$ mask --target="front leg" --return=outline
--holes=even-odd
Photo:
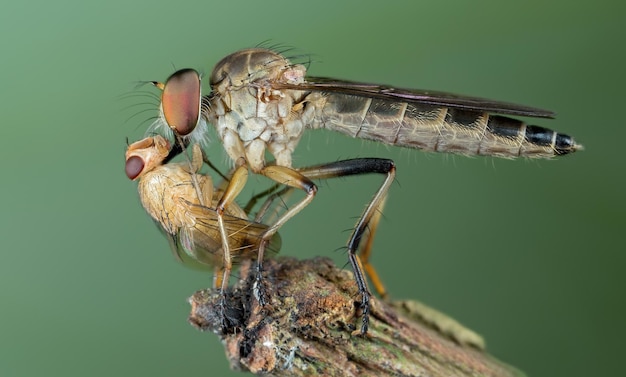
[[[218,223],[222,244],[222,264],[223,271],[221,285],[221,291],[224,293],[228,285],[230,273],[232,270],[232,261],[228,235],[224,223],[224,214],[227,207],[234,202],[245,186],[247,181],[248,171],[245,166],[239,166],[234,172],[224,191],[222,196],[218,202],[216,208]]]

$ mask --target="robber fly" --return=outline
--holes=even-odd
[[[265,176],[278,183],[303,190],[307,195],[278,219],[262,236],[260,259],[264,245],[283,224],[309,204],[317,193],[317,187],[311,180],[372,173],[383,174],[385,179],[359,219],[348,241],[348,253],[362,300],[361,304],[363,311],[361,334],[367,332],[370,295],[363,271],[367,273],[379,293],[384,297],[385,291],[368,260],[373,236],[391,183],[396,175],[393,161],[385,159],[364,159],[346,160],[304,168],[293,168],[291,156],[306,129],[331,129],[352,136],[394,145],[431,151],[510,158],[520,157],[547,158],[568,154],[583,148],[570,136],[538,126],[530,125],[508,116],[552,118],[555,114],[546,110],[484,99],[439,92],[405,89],[325,78],[307,77],[305,65],[292,63],[278,52],[262,48],[253,48],[239,51],[225,57],[214,68],[210,77],[211,93],[200,98],[200,77],[195,70],[186,69],[176,72],[160,88],[164,89],[160,116],[150,131],[171,132],[188,142],[193,141],[207,145],[207,122],[214,125],[225,149],[238,171],[249,170]],[[191,101],[201,114],[179,132],[164,116],[167,107],[187,106]],[[173,97],[166,97],[167,85],[174,84],[180,103]],[[266,148],[276,160],[271,164],[265,162]],[[365,242],[358,256],[356,252],[365,235]],[[242,185],[246,183],[230,181],[232,185]]]
[[[132,180],[138,180],[138,190],[142,205],[168,239],[174,255],[181,261],[203,267],[213,267],[215,272],[214,279],[214,287],[224,290],[227,285],[232,267],[244,259],[256,259],[262,234],[267,230],[268,226],[260,222],[266,211],[260,211],[255,220],[249,220],[247,213],[235,203],[230,204],[223,215],[224,222],[219,225],[215,205],[224,194],[222,190],[214,188],[211,176],[198,173],[204,161],[199,145],[193,145],[191,161],[163,163],[170,153],[170,142],[159,135],[140,140],[130,145],[126,152],[126,175]],[[280,247],[280,236],[276,233],[270,243],[270,250],[277,252]]]

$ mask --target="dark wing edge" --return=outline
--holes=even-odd
[[[511,103],[498,101],[477,97],[473,97],[444,92],[415,89],[396,88],[383,85],[363,83],[320,77],[306,77],[306,82],[299,84],[293,84],[278,82],[271,83],[274,89],[289,89],[307,91],[317,91],[391,100],[439,106],[506,115],[513,115],[540,118],[555,118],[555,113],[548,110]]]

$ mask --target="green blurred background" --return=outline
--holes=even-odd
[[[238,375],[230,371],[217,337],[199,332],[187,324],[187,296],[211,283],[211,275],[186,269],[175,262],[166,243],[140,206],[135,185],[123,175],[125,139],[140,139],[154,111],[143,99],[123,97],[150,89],[135,87],[139,80],[164,80],[175,68],[194,67],[208,75],[213,65],[226,54],[264,41],[297,48],[292,53],[312,54],[311,74],[401,86],[443,90],[551,108],[559,118],[537,122],[576,137],[587,150],[555,161],[509,161],[430,154],[369,143],[321,130],[303,138],[294,160],[297,166],[355,157],[376,156],[395,159],[399,171],[377,236],[374,261],[393,298],[417,298],[448,313],[485,336],[491,353],[533,376],[597,376],[622,374],[626,313],[625,200],[624,139],[626,9],[622,2],[527,1],[368,2],[112,1],[103,2],[39,1],[4,4],[0,14],[2,149],[0,288],[0,376],[169,376]],[[317,200],[282,230],[284,254],[304,258],[325,254],[343,265],[346,256],[334,250],[344,245],[350,228],[381,178],[371,177],[321,183]],[[211,150],[213,160],[224,161],[221,145]]]

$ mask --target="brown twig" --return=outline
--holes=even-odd
[[[360,325],[356,286],[350,272],[336,268],[330,260],[323,258],[301,261],[289,258],[265,261],[263,282],[269,304],[261,307],[254,296],[258,292],[249,263],[243,265],[241,271],[242,280],[225,294],[225,304],[220,311],[220,294],[215,290],[198,291],[190,299],[192,309],[189,321],[200,330],[212,330],[222,339],[232,368],[258,374],[279,376],[518,376],[520,372],[495,360],[483,351],[481,338],[452,319],[421,304],[411,301],[388,304],[376,299],[372,299],[370,327],[367,337],[353,335]]]

